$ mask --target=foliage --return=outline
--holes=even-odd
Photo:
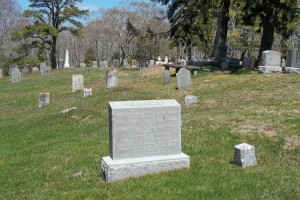
[[[93,49],[89,48],[86,53],[85,55],[84,64],[85,62],[87,66],[90,67],[92,66],[92,62],[97,60],[95,55],[95,51],[94,53]]]
[[[4,76],[8,76],[9,74],[9,66],[13,64],[13,59],[11,57],[0,54],[0,68],[2,68],[2,72]]]
[[[44,60],[40,60],[36,57],[33,58],[29,57],[24,57],[18,60],[15,60],[14,63],[20,66],[25,66],[23,65],[27,64],[31,67],[38,67],[41,65],[39,64],[46,61]]]

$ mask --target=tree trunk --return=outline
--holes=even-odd
[[[56,50],[57,38],[56,36],[52,36],[52,45],[50,55],[51,63],[51,67],[52,69],[56,69],[57,67],[56,54]]]
[[[213,57],[217,60],[225,59],[226,57],[227,52],[226,47],[227,33],[228,29],[229,13],[230,0],[223,0],[225,1],[221,1],[221,9],[218,15],[216,33],[214,43],[213,51],[212,56]]]
[[[268,11],[262,21],[263,29],[261,40],[259,53],[256,65],[258,65],[259,64],[261,60],[262,52],[267,50],[271,50],[273,45],[275,28],[275,18],[277,14],[277,13],[274,7],[270,7]]]

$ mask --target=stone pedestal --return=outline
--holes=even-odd
[[[236,145],[235,144],[234,151],[234,162],[235,164],[244,168],[256,165],[255,149],[254,146],[244,143]]]

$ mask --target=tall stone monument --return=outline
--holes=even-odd
[[[70,68],[69,59],[69,52],[67,49],[66,52],[65,61],[64,68]]]
[[[101,175],[104,180],[108,182],[118,181],[132,177],[136,177],[148,174],[155,173],[183,168],[188,168],[190,164],[189,156],[181,152],[181,105],[175,100],[169,100],[126,101],[109,102],[109,151],[110,155],[102,158],[101,169]]]

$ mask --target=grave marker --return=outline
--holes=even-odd
[[[11,72],[11,79],[12,83],[17,83],[21,82],[22,76],[22,74],[18,68],[19,67],[14,67]]]
[[[83,93],[84,91],[84,97],[91,96],[92,94],[92,88],[84,88]]]
[[[30,65],[24,65],[23,69],[22,70],[23,74],[28,74],[32,72],[32,68],[30,67],[28,66]]]
[[[83,75],[77,74],[79,75],[72,75],[72,92],[75,92],[79,90],[83,90],[84,86],[84,80]]]
[[[141,176],[146,174],[155,173],[183,168],[188,168],[190,163],[188,156],[181,152],[181,105],[175,100],[149,100],[147,101],[131,101],[109,102],[109,148],[110,156],[102,157],[101,170],[101,175],[107,182],[111,182],[133,177]]]
[[[98,65],[97,61],[93,61],[92,63],[92,67],[98,67]]]
[[[179,89],[190,88],[192,85],[191,79],[191,75],[190,71],[184,68],[181,68],[176,75],[177,79],[178,90]]]
[[[64,68],[70,68],[69,59],[69,52],[70,51],[66,50],[65,61]]]
[[[117,67],[121,64],[120,63],[118,59],[114,59],[113,62],[113,67]]]
[[[171,78],[170,71],[168,70],[164,70],[164,85],[170,84],[171,82]]]
[[[106,72],[106,88],[110,88],[117,87],[118,85],[118,70],[115,68],[109,68]]]
[[[244,168],[256,165],[255,149],[254,146],[244,143],[236,145],[235,144],[234,151],[234,162],[235,164],[240,166],[243,168]]]
[[[101,61],[100,64],[100,69],[101,71],[105,71],[106,69],[106,67],[104,61]]]
[[[39,96],[39,107],[41,107],[45,106],[49,104],[49,93],[40,93]]]

